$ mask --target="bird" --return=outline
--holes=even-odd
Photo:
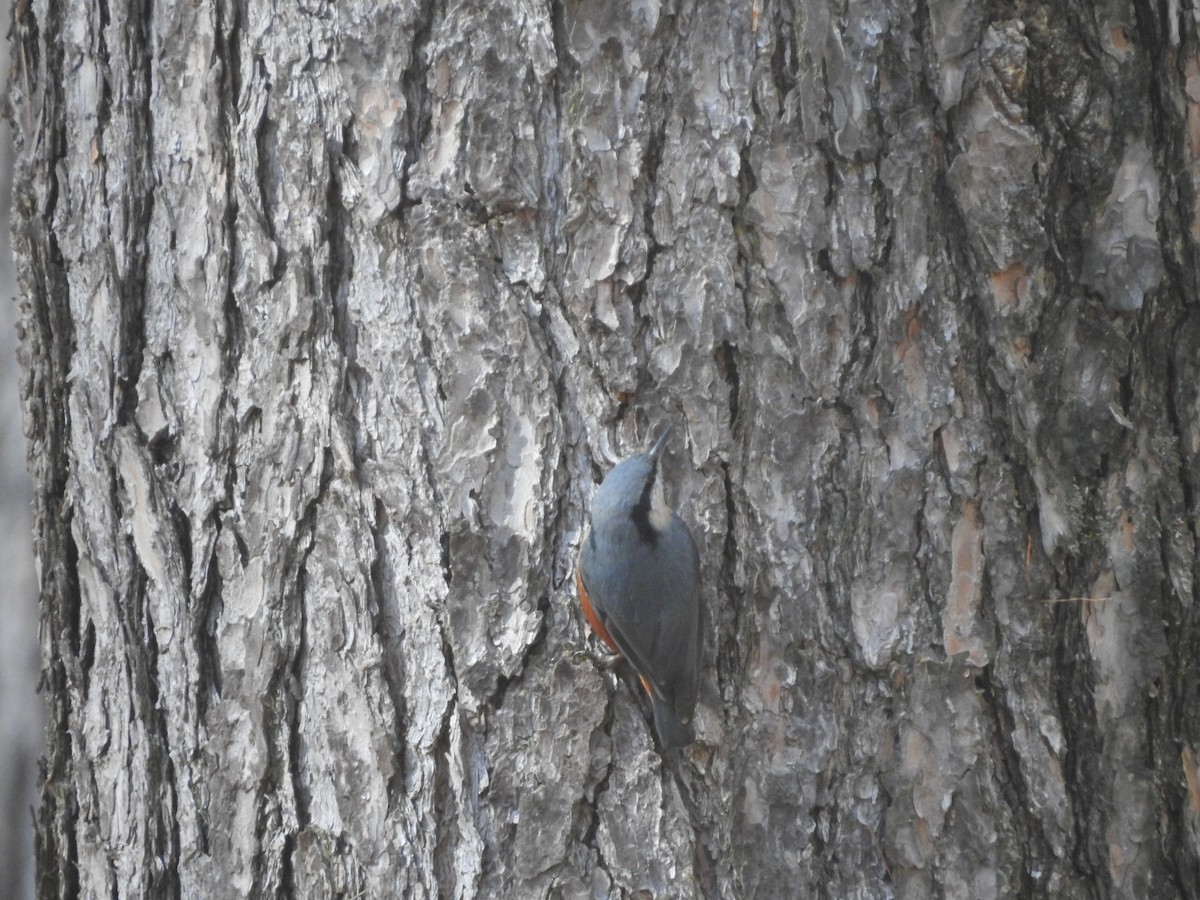
[[[680,747],[694,742],[693,718],[697,696],[698,663],[701,651],[701,603],[699,585],[699,553],[687,525],[666,502],[660,462],[664,448],[673,429],[668,426],[648,450],[618,463],[603,480],[593,497],[590,526],[584,538],[576,569],[576,582],[582,609],[591,629],[609,649],[630,661],[651,701],[656,731],[664,749]]]

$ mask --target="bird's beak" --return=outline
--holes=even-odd
[[[647,453],[647,456],[652,460],[657,460],[661,454],[673,430],[673,426],[668,426],[661,434]]]

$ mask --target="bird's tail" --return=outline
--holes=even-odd
[[[652,691],[650,695],[651,699],[656,729],[663,747],[669,749],[684,746],[691,743],[695,740],[694,731],[690,724],[686,724],[682,722],[671,705]]]

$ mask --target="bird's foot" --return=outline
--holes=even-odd
[[[612,652],[605,650],[600,650],[594,655],[598,666],[603,669],[609,671],[613,671],[623,658],[620,653]]]

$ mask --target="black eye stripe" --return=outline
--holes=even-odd
[[[658,534],[650,522],[649,517],[652,501],[652,494],[658,475],[657,459],[652,459],[651,468],[638,501],[630,511],[631,518],[642,540],[652,545],[657,542]]]

